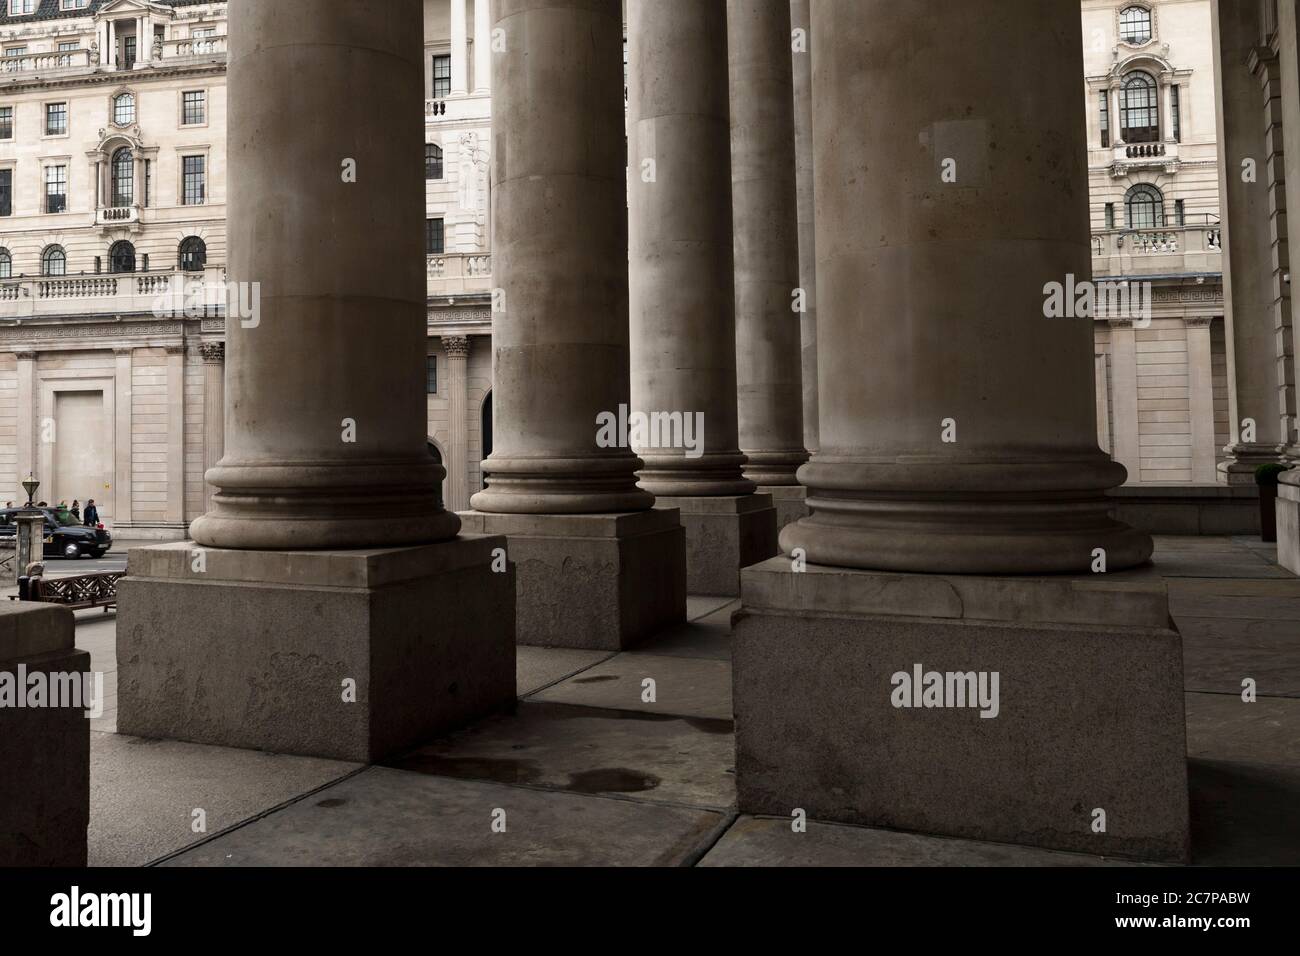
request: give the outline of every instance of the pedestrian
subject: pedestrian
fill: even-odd
[[[78,500],[74,499],[70,508],[70,514],[73,520],[80,523],[82,517]]]
[[[68,520],[69,514],[68,506],[66,500],[60,502],[56,509],[56,517],[62,522]]]
[[[85,526],[94,528],[98,525],[99,519],[98,512],[93,499],[89,499],[86,504],[84,515],[84,522]]]

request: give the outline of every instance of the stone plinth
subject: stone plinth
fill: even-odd
[[[675,511],[655,510],[619,514],[561,515],[515,515],[466,512],[459,515],[466,530],[509,537],[508,554],[517,569],[517,639],[519,644],[621,651],[662,629],[685,622],[686,584],[685,536]]]
[[[1276,508],[1278,560],[1282,566],[1293,573],[1300,575],[1300,469],[1294,469],[1279,476],[1278,494]]]
[[[681,525],[685,529],[687,582],[689,594],[735,596],[740,594],[740,569],[764,561],[777,553],[777,510],[769,494],[754,494],[738,496],[701,497],[657,497],[656,509],[674,509],[680,512]]]
[[[739,810],[785,817],[798,807],[815,819],[1152,860],[1185,861],[1189,845],[1181,638],[1170,621],[1164,583],[1149,569],[1112,575],[1021,578],[886,573],[812,566],[797,574],[786,557],[743,571],[743,608],[732,637]],[[988,706],[896,707],[906,686],[895,674],[914,675],[918,664],[923,675],[915,703],[922,704],[926,672],[985,674]],[[1105,813],[1105,832],[1094,832],[1099,810]],[[955,681],[948,702],[960,702]]]
[[[89,721],[86,716],[89,702],[79,696],[72,706],[17,707],[17,697],[11,700],[0,697],[0,820],[0,867],[33,866],[85,867],[87,860],[87,828],[89,821]],[[90,655],[74,647],[74,618],[71,611],[61,607],[5,602],[0,608],[0,676],[5,685],[0,694],[27,694],[18,678],[43,673],[48,687],[54,675],[75,675],[77,684],[90,669]]]
[[[777,511],[777,533],[786,526],[807,517],[810,513],[807,503],[807,489],[802,486],[770,486],[760,485],[757,492],[770,496]]]
[[[267,552],[202,549],[190,542],[131,550],[128,577],[120,581],[117,638],[119,685],[118,730],[128,734],[372,763],[487,713],[511,706],[514,699],[514,568],[493,558],[507,544],[503,538],[466,536],[443,543],[417,547],[344,551]],[[345,701],[346,688],[355,686],[354,702]]]

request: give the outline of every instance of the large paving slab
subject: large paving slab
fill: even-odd
[[[388,764],[395,768],[434,775],[606,795],[621,794],[632,798],[724,809],[735,805],[733,726],[730,721],[552,704],[523,702],[515,715],[498,715],[422,747]]]
[[[1300,627],[1293,622],[1281,622],[1265,619],[1207,618],[1180,616],[1176,621],[1183,640],[1185,689],[1195,691],[1237,695],[1241,693],[1243,679],[1249,677],[1255,679],[1259,695],[1300,697]]]
[[[1287,579],[1269,580],[1221,580],[1174,578],[1168,580],[1170,611],[1176,621],[1189,617],[1275,620],[1280,628],[1300,634],[1300,585],[1300,581],[1287,574]]]
[[[644,654],[621,653],[615,657],[530,697],[534,700],[583,706],[731,720],[731,664],[725,661]],[[654,702],[643,701],[644,683],[647,678],[654,681]]]
[[[91,732],[91,806],[89,836],[89,863],[93,866],[140,866],[203,839],[206,834],[193,832],[193,810],[205,810],[207,836],[234,825],[357,770],[360,765],[342,762]]]
[[[719,624],[714,616],[706,616],[698,621],[675,627],[655,636],[626,654],[644,654],[675,657],[685,657],[727,661],[731,660],[731,643],[729,617],[726,624]]]
[[[184,853],[164,864],[173,866],[654,866],[690,864],[709,846],[729,817],[719,812],[433,776],[375,766],[332,787]],[[493,832],[493,822],[500,819],[504,810],[505,832]]]
[[[690,595],[687,599],[687,621],[694,621],[718,611],[723,608],[739,604],[738,599],[724,596],[712,596]]]
[[[699,864],[708,867],[919,867],[964,866],[1083,867],[1140,865],[1133,862],[1032,848],[948,838],[845,825],[808,822],[806,832],[794,833],[791,820],[740,816]]]
[[[519,645],[516,649],[516,695],[523,697],[583,670],[612,656],[612,652]]]

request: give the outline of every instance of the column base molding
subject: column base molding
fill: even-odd
[[[493,571],[493,550],[506,547],[502,538],[467,536],[423,547],[345,551],[241,551],[198,548],[193,542],[132,549],[128,575],[119,582],[118,631],[119,690],[118,729],[123,734],[372,763],[485,715],[512,706],[515,697],[514,568]]]
[[[1269,443],[1237,443],[1229,446],[1225,449],[1229,457],[1217,465],[1217,471],[1225,483],[1231,485],[1255,485],[1255,470],[1262,464],[1286,463],[1286,450],[1284,445]]]
[[[686,622],[686,579],[685,536],[675,511],[651,510],[623,514],[569,515],[522,515],[467,512],[459,514],[465,528],[479,533],[506,536],[509,558],[517,568],[518,644],[601,650],[628,649],[665,628]]]
[[[705,497],[659,497],[656,502],[656,509],[677,509],[685,534],[687,587],[690,594],[725,596],[738,596],[740,592],[740,569],[777,555],[777,510],[769,494],[751,494],[740,496]]]
[[[1165,584],[1152,570],[1105,575],[1028,578],[896,574],[811,566],[800,574],[782,557],[742,572],[744,594],[732,641],[739,811],[787,818],[796,806],[813,819],[1097,854],[1176,862],[1188,860],[1189,834],[1181,638],[1170,622]]]
[[[1150,536],[1113,520],[1106,490],[1123,485],[1126,474],[1124,467],[1099,454],[1080,458],[1035,460],[853,459],[819,456],[800,471],[808,490],[810,516],[782,530],[780,548],[786,554],[802,548],[809,563],[867,570],[931,573],[989,574],[1088,573],[1098,558],[1098,549],[1105,552],[1106,569],[1112,571],[1146,564],[1154,550]]]

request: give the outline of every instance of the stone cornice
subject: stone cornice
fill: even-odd
[[[59,89],[71,87],[113,85],[122,84],[124,76],[130,78],[133,84],[143,84],[151,80],[210,75],[224,75],[227,71],[227,63],[199,63],[188,67],[181,65],[125,73],[121,71],[107,72],[90,72],[44,77],[34,74],[30,80],[14,79],[7,83],[0,83],[0,91],[12,93],[48,89]]]

